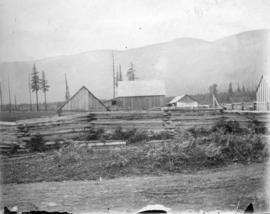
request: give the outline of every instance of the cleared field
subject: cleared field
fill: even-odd
[[[226,167],[213,170],[204,170],[194,173],[157,176],[125,177],[114,179],[98,181],[77,181],[55,182],[47,182],[24,184],[7,184],[2,186],[2,199],[1,206],[5,205],[9,206],[27,204],[35,204],[39,209],[68,211],[74,213],[99,211],[108,213],[108,207],[111,212],[118,211],[125,213],[130,213],[148,204],[159,203],[176,210],[198,209],[211,210],[229,210],[234,211],[240,199],[240,204],[239,208],[243,209],[249,202],[253,202],[257,211],[266,209],[265,180],[266,164],[253,164],[251,165],[233,165]]]
[[[38,111],[40,112],[32,111],[33,112],[27,111],[13,111],[10,113],[7,111],[3,111],[5,112],[0,112],[0,121],[6,121],[13,122],[17,120],[22,120],[35,118],[48,117],[56,115],[56,111]]]

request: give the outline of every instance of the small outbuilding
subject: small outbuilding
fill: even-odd
[[[195,108],[199,107],[199,102],[190,96],[186,94],[185,95],[179,96],[174,97],[169,103],[169,106],[180,108]]]
[[[118,84],[117,92],[117,96],[114,100],[116,101],[117,105],[120,109],[133,110],[147,110],[159,107],[163,107],[165,104],[165,85],[163,81],[159,80],[135,80],[133,81],[119,81]]]
[[[84,86],[83,87],[79,89],[76,93],[61,106],[58,109],[58,114],[66,114],[74,112],[98,112],[107,111],[106,107],[101,100],[100,100],[93,94]]]
[[[269,111],[270,109],[270,76],[266,76],[262,75],[262,76],[257,87],[256,92],[256,110],[261,111]]]

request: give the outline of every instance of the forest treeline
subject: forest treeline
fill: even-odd
[[[248,88],[243,85],[242,86],[241,88],[239,84],[238,84],[235,90],[234,87],[232,83],[229,83],[227,91],[219,92],[218,90],[218,86],[217,84],[213,84],[209,87],[209,91],[208,93],[200,94],[196,94],[192,95],[192,97],[202,104],[211,104],[213,101],[213,95],[215,95],[215,96],[219,102],[220,103],[231,103],[254,102],[256,99],[256,91],[257,90]]]

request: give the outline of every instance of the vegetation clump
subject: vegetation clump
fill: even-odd
[[[91,180],[99,179],[99,177],[108,178],[113,178],[121,176],[138,175],[158,175],[164,173],[175,173],[212,168],[221,167],[235,163],[241,164],[260,163],[265,162],[269,156],[267,145],[263,135],[265,129],[256,127],[257,121],[252,121],[242,128],[236,121],[229,121],[223,120],[218,122],[210,129],[195,127],[189,130],[177,129],[174,138],[164,133],[155,133],[137,130],[136,129],[124,130],[120,128],[109,134],[99,130],[92,130],[89,135],[89,139],[98,139],[103,138],[119,140],[127,140],[127,146],[109,147],[93,147],[90,143],[78,144],[72,143],[66,144],[56,151],[47,151],[46,155],[29,159],[21,160],[18,163],[12,162],[12,170],[8,170],[9,168],[5,167],[6,179],[18,182],[35,181],[36,177],[42,175],[42,180],[50,181],[69,180],[80,180],[84,179]],[[34,151],[41,151],[45,148],[41,135],[35,135],[31,139],[27,147]],[[21,161],[27,162],[27,167],[20,168],[22,165]],[[163,140],[155,141],[149,141],[154,138]],[[13,167],[17,164],[19,167]]]
[[[41,135],[37,133],[38,134],[33,135],[27,143],[26,146],[26,148],[30,150],[30,152],[41,152],[46,150],[45,143],[43,140],[42,136]]]

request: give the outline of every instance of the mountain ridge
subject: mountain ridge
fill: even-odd
[[[270,29],[254,29],[256,30],[252,30],[241,32],[223,37],[212,41],[210,41],[198,38],[188,37],[181,37],[173,39],[168,41],[150,44],[133,48],[125,49],[121,50],[117,49],[98,49],[90,50],[79,52],[72,54],[65,54],[57,55],[41,58],[34,59],[30,60],[24,60],[6,61],[0,61],[0,64],[9,63],[17,63],[28,62],[44,60],[51,59],[51,58],[64,57],[73,56],[87,53],[91,52],[102,51],[123,51],[136,49],[145,48],[151,46],[160,45],[168,43],[173,42],[180,40],[189,40],[200,41],[206,43],[210,43],[215,42],[239,35],[239,36],[243,34],[255,32],[266,32],[270,31]]]
[[[154,44],[137,48],[122,50],[114,50],[108,49],[87,51],[77,54],[56,56],[35,60],[8,62],[0,63],[0,77],[4,93],[3,97],[6,104],[7,100],[7,80],[10,76],[11,93],[19,97],[17,102],[24,102],[29,100],[28,85],[28,76],[32,69],[33,64],[35,63],[39,71],[45,70],[49,82],[51,86],[48,96],[48,101],[60,101],[64,99],[65,90],[64,79],[64,73],[67,73],[71,94],[74,94],[83,84],[98,97],[101,99],[108,99],[112,97],[112,51],[114,51],[115,59],[115,67],[117,71],[120,63],[122,68],[122,74],[126,80],[125,73],[130,63],[133,62],[137,72],[137,76],[142,79],[160,79],[165,81],[166,87],[167,95],[171,96],[188,93],[191,94],[201,92],[207,92],[209,85],[214,83],[218,83],[220,91],[226,89],[226,84],[230,81],[235,83],[239,82],[253,88],[260,77],[265,71],[265,51],[267,48],[269,37],[269,29],[258,30],[245,32],[233,35],[214,41],[207,41],[190,38],[181,38],[162,43]]]

